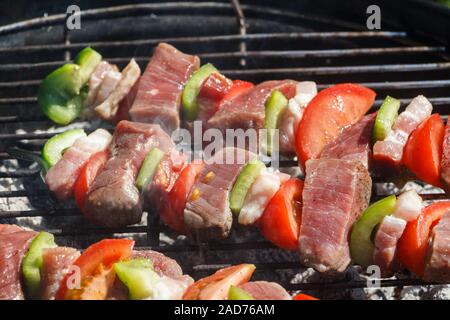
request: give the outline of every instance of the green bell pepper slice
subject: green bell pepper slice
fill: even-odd
[[[80,66],[80,72],[82,83],[84,84],[87,82],[97,66],[102,60],[102,56],[96,51],[89,47],[86,47],[78,53],[74,60],[75,63]]]
[[[230,209],[234,214],[239,215],[244,203],[247,194],[251,186],[256,179],[265,168],[265,164],[259,160],[255,159],[246,164],[239,174],[236,180],[230,193]]]
[[[75,64],[67,64],[52,72],[44,79],[39,88],[38,93],[38,102],[44,114],[54,122],[61,125],[66,125],[73,121],[81,112],[83,102],[73,98],[80,94],[80,91],[83,84],[79,66]]]
[[[199,110],[199,106],[197,101],[197,97],[199,93],[201,86],[203,82],[207,77],[213,73],[219,71],[211,64],[209,63],[204,65],[194,72],[188,81],[187,81],[182,93],[182,97],[183,113],[185,120],[192,121],[196,120]]]
[[[231,286],[229,290],[228,296],[228,300],[255,300],[248,292],[240,288],[235,286]]]
[[[41,285],[41,271],[43,263],[42,251],[44,249],[57,247],[54,240],[54,236],[52,234],[45,232],[40,232],[32,241],[26,254],[23,259],[21,268],[27,297],[32,299],[36,299],[39,297]]]
[[[49,139],[45,144],[43,149],[42,154],[43,159],[47,162],[50,167],[55,165],[62,157],[64,151],[75,143],[76,139],[87,136],[83,129],[72,129],[56,135]]]
[[[154,270],[152,261],[148,259],[133,259],[133,260],[118,262],[114,264],[114,269],[118,277],[124,285],[128,288],[129,294],[129,298],[132,300],[139,300],[151,297],[153,296],[153,286],[160,278],[158,274]]]
[[[96,51],[90,48],[85,48],[77,55],[73,64],[66,64],[50,73],[42,82],[38,90],[38,102],[44,114],[55,123],[62,125],[66,125],[70,123],[81,114],[84,100],[86,96],[86,92],[82,92],[83,87],[102,58]]]
[[[273,141],[273,134],[274,130],[278,128],[280,120],[282,116],[288,105],[288,100],[279,90],[274,90],[269,98],[266,103],[265,108],[265,116],[264,127],[267,131],[265,142],[265,149],[268,155],[272,155]]]
[[[392,128],[398,115],[398,111],[400,107],[400,100],[387,96],[383,102],[379,110],[378,110],[373,129],[373,141],[381,141],[385,139]]]
[[[165,155],[163,151],[155,147],[150,150],[145,159],[139,171],[138,175],[136,179],[136,185],[139,190],[143,190],[148,184],[151,180],[157,169],[164,156]]]
[[[364,267],[367,267],[373,264],[373,254],[375,247],[372,238],[373,233],[377,225],[382,221],[385,216],[393,214],[397,200],[395,195],[391,195],[376,202],[367,208],[361,215],[353,226],[350,238],[350,248],[351,256],[354,262]]]

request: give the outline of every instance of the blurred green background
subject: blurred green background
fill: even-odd
[[[440,3],[449,7],[450,7],[450,0],[435,0],[435,2]]]

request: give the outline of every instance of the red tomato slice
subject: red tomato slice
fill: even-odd
[[[442,152],[445,129],[444,123],[438,113],[435,113],[424,121],[412,132],[404,149],[402,163],[408,168],[420,179],[429,184],[439,187],[441,186],[440,177]]]
[[[108,158],[108,151],[102,151],[95,154],[90,158],[88,162],[83,168],[74,186],[74,197],[77,204],[80,209],[83,213],[88,219],[92,219],[91,215],[86,211],[85,205],[88,193],[91,186],[95,178],[100,170],[104,165]]]
[[[183,296],[183,300],[223,300],[227,299],[229,290],[231,286],[237,286],[249,281],[255,270],[255,266],[252,264],[242,264],[222,269],[210,276],[197,281],[189,287]]]
[[[248,90],[254,87],[254,84],[245,81],[239,80],[234,80],[232,85],[231,87],[225,95],[222,100],[222,101],[234,99],[236,97],[242,94]]]
[[[197,98],[197,100],[200,106],[199,112],[197,116],[197,120],[206,121],[214,115],[217,111],[222,100],[231,87],[232,85],[232,81],[221,74],[217,72],[212,74],[204,80],[200,88]]]
[[[319,92],[309,103],[299,124],[296,133],[296,147],[300,165],[304,167],[305,162],[309,159],[319,157],[323,149],[327,144],[335,139],[341,132],[343,128],[356,122],[369,110],[373,103],[375,98],[375,92],[365,87],[355,84],[348,83],[333,86]]]
[[[281,248],[292,250],[297,250],[298,246],[298,240],[301,220],[302,202],[303,180],[292,178],[282,184],[280,188],[270,201],[265,210],[258,223],[262,233],[265,238]]]
[[[74,274],[72,273],[67,274],[63,279],[57,292],[56,297],[57,300],[74,299],[82,295],[83,290],[83,286],[87,286],[87,282],[95,282],[95,277],[98,276],[103,279],[111,277],[111,273],[108,270],[115,262],[126,259],[130,257],[135,243],[133,240],[125,239],[105,239],[94,244],[87,248],[78,259],[74,262],[74,266],[78,266],[80,271],[81,287],[80,289],[69,289],[67,285],[69,278]],[[96,281],[100,283],[104,281]]]
[[[170,227],[174,230],[183,234],[186,233],[184,221],[184,210],[189,193],[205,163],[199,161],[195,161],[190,163],[183,169],[169,193],[167,202],[160,213],[161,219]]]
[[[313,297],[309,295],[303,294],[296,294],[298,295],[294,296],[292,300],[320,300],[317,298]]]
[[[416,220],[408,222],[408,223],[398,243],[397,247],[398,257],[401,263],[409,270],[419,276],[423,276],[425,268],[425,262],[428,246],[430,234],[432,229],[442,217],[444,213],[450,210],[450,201],[442,201],[431,204],[425,208]]]
[[[205,79],[201,86],[198,96],[199,99],[208,99],[212,101],[219,102],[225,95],[233,85],[232,81],[219,73],[212,73],[209,77]]]

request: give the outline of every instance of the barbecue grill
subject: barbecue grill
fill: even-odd
[[[60,1],[56,4],[45,1],[33,4],[18,1],[17,6],[30,5],[20,19],[5,16],[0,32],[0,157],[2,164],[0,172],[0,223],[10,223],[54,233],[59,244],[83,248],[105,237],[127,237],[135,239],[139,248],[151,248],[178,259],[185,272],[196,278],[207,275],[226,265],[247,262],[255,263],[258,268],[254,278],[277,281],[290,291],[303,290],[321,297],[357,297],[367,285],[365,278],[353,267],[342,280],[329,280],[299,266],[297,254],[277,249],[263,239],[257,231],[234,226],[230,238],[219,242],[200,243],[178,236],[160,223],[156,214],[146,214],[141,224],[113,230],[94,226],[84,219],[73,202],[61,204],[54,201],[42,181],[36,164],[14,158],[7,151],[12,147],[19,147],[38,153],[46,139],[61,130],[45,118],[37,106],[36,93],[40,80],[54,68],[68,61],[82,48],[89,45],[99,50],[106,59],[122,67],[132,57],[136,57],[141,68],[145,67],[154,46],[161,41],[169,42],[187,53],[199,55],[203,62],[213,62],[228,76],[258,82],[263,80],[289,78],[317,81],[320,90],[337,82],[359,82],[377,91],[378,100],[389,94],[406,102],[419,93],[426,95],[441,115],[447,115],[450,107],[450,59],[449,50],[450,10],[424,1],[380,1],[382,30],[367,30],[365,25],[367,1],[353,1],[339,2],[320,0],[299,2],[295,1],[258,1],[233,0],[210,2],[174,2],[122,4],[116,1],[97,1],[94,9],[89,1],[77,2],[81,9],[81,30],[66,29],[66,11],[69,1]],[[406,275],[400,278],[382,279],[379,286],[398,288],[424,285],[422,281]],[[397,189],[386,181],[374,181],[373,200]],[[447,197],[439,190],[418,184],[423,198],[431,201]],[[92,130],[105,124],[80,122],[74,125]],[[294,166],[296,161],[288,160],[281,163],[284,167]],[[375,109],[382,101],[376,100]]]

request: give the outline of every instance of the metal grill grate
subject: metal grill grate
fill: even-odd
[[[177,236],[160,223],[156,215],[148,214],[142,224],[114,230],[99,228],[88,223],[80,214],[73,203],[55,203],[40,178],[38,168],[12,158],[6,151],[8,147],[17,146],[38,152],[45,140],[54,134],[53,126],[39,111],[36,100],[36,91],[41,79],[52,69],[66,62],[81,48],[90,45],[102,52],[106,59],[122,66],[132,57],[136,57],[141,67],[145,67],[154,45],[161,41],[168,42],[189,53],[198,54],[204,62],[214,62],[227,76],[254,81],[289,77],[317,81],[321,89],[338,82],[359,82],[376,90],[380,99],[388,93],[406,102],[420,92],[429,97],[436,111],[446,117],[450,104],[450,59],[447,47],[439,43],[419,43],[405,30],[366,32],[359,25],[327,18],[249,4],[241,5],[238,0],[228,2],[176,2],[128,5],[86,10],[81,14],[82,30],[68,31],[65,27],[66,14],[51,15],[0,27],[0,159],[2,163],[0,174],[0,223],[14,223],[39,230],[44,229],[54,233],[59,243],[83,248],[95,241],[108,236],[130,237],[135,238],[139,247],[149,247],[175,257],[187,272],[196,277],[206,274],[224,265],[247,261],[257,264],[257,277],[277,281],[290,290],[319,290],[319,296],[326,296],[329,291],[366,287],[364,278],[330,282],[316,277],[317,281],[302,282],[294,276],[303,270],[299,265],[296,254],[279,250],[261,239],[257,231],[234,226],[232,236],[225,241],[199,244]],[[424,285],[419,279],[382,279],[381,286]],[[382,181],[375,181],[373,199],[380,198],[387,189],[391,192],[394,188]],[[427,200],[443,199],[445,195],[424,185],[421,194]],[[100,124],[83,124],[90,131]],[[281,164],[286,167],[295,165],[294,161],[286,161]],[[375,108],[381,104],[378,99]]]

